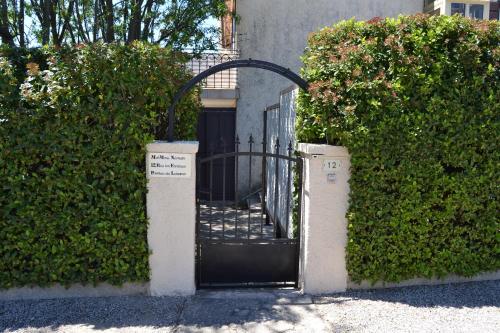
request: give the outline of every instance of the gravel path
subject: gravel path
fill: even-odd
[[[29,301],[16,301],[0,302],[0,332],[89,332],[94,331],[117,332],[413,332],[500,332],[500,281],[483,282],[449,285],[352,292],[324,297],[307,297],[292,291],[254,291],[200,292],[197,296],[189,298],[166,298],[135,297],[91,298]]]

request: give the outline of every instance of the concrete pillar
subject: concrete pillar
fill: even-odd
[[[310,294],[320,294],[346,291],[347,287],[348,275],[346,267],[347,223],[346,214],[348,208],[350,156],[346,148],[326,145],[306,144],[299,144],[299,150],[304,158],[303,219],[301,262],[301,281],[303,292]]]
[[[176,142],[172,143],[157,142],[147,145],[147,174],[148,182],[147,205],[147,214],[149,219],[148,236],[148,243],[151,253],[149,258],[150,270],[150,295],[157,296],[191,295],[195,293],[195,240],[196,206],[195,202],[196,176],[196,153],[198,149],[198,142]]]

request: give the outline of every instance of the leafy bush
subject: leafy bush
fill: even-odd
[[[311,84],[309,91],[301,95],[297,129],[299,140],[347,146],[352,157],[350,205],[348,215],[349,237],[347,260],[350,277],[355,281],[368,280],[398,281],[415,277],[441,277],[451,273],[467,276],[500,269],[499,206],[500,152],[498,141],[500,130],[500,26],[498,22],[475,21],[460,17],[431,17],[421,15],[387,20],[374,19],[368,22],[346,21],[311,35],[308,48],[303,58],[305,65],[302,73]]]
[[[9,97],[17,94],[15,71],[4,57],[0,62],[0,92],[2,99],[0,106],[0,288],[7,288],[12,286],[107,282],[118,284],[129,281],[145,281],[149,278],[146,209],[145,144],[166,134],[165,112],[175,92],[190,76],[182,65],[183,57],[158,47],[139,43],[129,46],[96,44],[77,48],[45,51],[49,69],[43,71],[37,63],[27,63],[28,78],[20,87],[21,101]],[[182,102],[178,110],[177,138],[188,139],[194,138],[199,102],[198,92],[194,92]]]
[[[0,58],[0,121],[6,117],[5,112],[11,108],[15,108],[18,104],[18,95],[16,94],[17,82],[14,74],[14,70],[8,61],[4,58]]]
[[[19,84],[23,83],[27,76],[28,75],[26,67],[27,63],[34,63],[38,64],[41,70],[47,70],[47,59],[48,53],[42,48],[27,48],[11,47],[5,44],[0,46],[0,56],[7,59],[12,66],[14,71],[14,75],[18,83]]]

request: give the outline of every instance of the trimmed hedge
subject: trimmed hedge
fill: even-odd
[[[19,91],[16,71],[4,57],[0,62],[0,289],[16,286],[108,282],[114,284],[149,280],[146,206],[145,145],[155,138],[160,138],[166,134],[165,112],[175,92],[190,76],[182,64],[187,59],[168,50],[145,44],[137,43],[130,46],[97,44],[58,50],[44,50],[49,69],[41,71],[39,63],[27,63],[27,78],[20,87],[21,100],[16,97]],[[198,91],[194,91],[178,108],[177,138],[190,139],[195,137],[197,114],[200,107]]]
[[[366,22],[346,21],[312,34],[304,58],[303,76],[311,83],[309,92],[300,94],[297,131],[300,141],[347,146],[352,157],[347,257],[348,270],[352,280],[389,281],[394,282],[416,277],[442,277],[451,273],[466,276],[500,269],[499,180],[500,176],[500,24],[495,21],[475,21],[460,17],[431,17],[420,15],[386,20],[376,19]]]

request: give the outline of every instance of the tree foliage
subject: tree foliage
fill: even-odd
[[[0,35],[4,44],[23,47],[41,45],[55,45],[89,43],[98,41],[130,43],[136,40],[141,40],[176,48],[192,47],[197,51],[214,48],[219,29],[203,24],[211,17],[222,17],[226,12],[225,0],[34,0],[0,0]]]
[[[498,137],[500,130],[500,27],[498,22],[476,21],[460,17],[431,17],[420,15],[386,20],[376,19],[366,22],[346,21],[311,35],[308,48],[304,56],[304,76],[311,84],[309,92],[301,94],[297,131],[300,140],[347,146],[351,155],[350,206],[347,217],[349,224],[349,242],[347,248],[348,271],[352,280],[397,281],[417,277],[441,277],[451,273],[467,276],[500,269],[499,206],[500,152]]]

